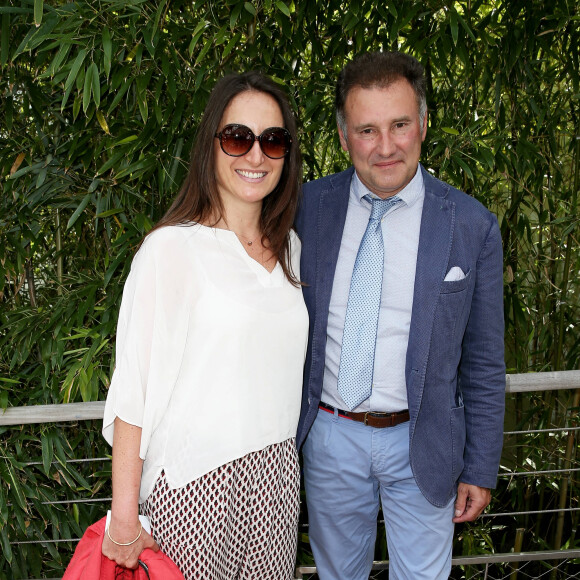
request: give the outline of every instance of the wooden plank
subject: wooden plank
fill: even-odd
[[[87,420],[102,420],[105,404],[103,400],[98,402],[27,406],[8,408],[4,412],[0,411],[0,425],[15,425],[39,423]],[[580,370],[568,371],[515,374],[506,374],[506,392],[511,393],[569,389],[580,389]]]
[[[506,392],[510,393],[568,389],[576,389],[580,388],[580,370],[573,370],[571,371],[543,372],[537,373],[527,373],[506,375]]]
[[[40,423],[102,419],[103,417],[105,401],[97,401],[99,402],[76,403],[48,405],[36,405],[8,408],[3,413],[0,409],[0,426],[5,425],[14,425]]]

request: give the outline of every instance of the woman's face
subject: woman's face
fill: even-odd
[[[259,142],[255,140],[249,152],[239,157],[229,156],[221,150],[219,139],[215,138],[214,149],[217,185],[220,196],[225,209],[233,209],[240,204],[256,204],[261,207],[262,200],[273,191],[280,179],[285,159],[271,159],[262,152]],[[265,129],[272,127],[284,127],[282,112],[276,101],[268,94],[256,91],[247,91],[237,95],[226,108],[217,131],[230,124],[240,124],[249,127],[257,137]]]

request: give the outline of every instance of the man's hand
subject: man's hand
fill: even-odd
[[[459,483],[455,507],[455,516],[452,522],[459,523],[469,521],[474,521],[480,515],[490,502],[491,498],[491,493],[490,489],[463,483]]]

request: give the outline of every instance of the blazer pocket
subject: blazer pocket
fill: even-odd
[[[443,294],[450,294],[464,291],[469,285],[471,280],[471,271],[468,271],[464,278],[460,280],[452,281],[442,281],[440,293]]]

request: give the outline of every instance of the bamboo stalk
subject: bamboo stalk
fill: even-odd
[[[34,309],[37,309],[36,290],[32,259],[30,255],[31,251],[29,246],[29,256],[30,256],[26,262],[25,270],[30,302],[31,307]]]
[[[56,237],[55,241],[56,245],[57,261],[57,279],[58,283],[57,292],[58,295],[62,295],[63,273],[62,242],[61,224],[60,217],[60,211],[57,207],[56,212]]]
[[[566,301],[569,282],[570,268],[572,248],[574,241],[572,231],[567,237],[564,265],[562,284],[560,295],[560,306],[558,324],[558,332],[556,352],[555,365],[554,370],[560,370],[560,363],[562,358],[564,337],[565,333],[565,315],[567,303]],[[576,215],[577,205],[577,193],[580,186],[580,141],[577,137],[575,151],[575,164],[571,206],[571,215]]]
[[[516,535],[514,545],[514,553],[520,553],[522,550],[525,528],[516,528]],[[516,562],[511,564],[512,571],[510,575],[510,580],[516,580],[518,575],[518,570],[519,568]]]
[[[559,370],[560,363],[562,356],[565,331],[565,321],[566,301],[569,279],[571,256],[571,249],[573,242],[572,232],[567,238],[561,294],[558,327],[558,334],[556,350],[556,366],[554,370]],[[575,164],[571,208],[571,212],[575,215],[577,204],[577,192],[580,185],[580,140],[576,138],[575,157]],[[560,549],[562,544],[564,524],[564,512],[560,511],[557,518],[554,542],[554,549]],[[568,436],[564,465],[564,469],[570,466],[576,438],[576,431],[571,431]],[[559,497],[559,508],[564,509],[567,501],[569,482],[569,477],[563,479]],[[577,389],[574,395],[571,409],[576,409],[580,402],[580,389]],[[555,571],[552,571],[551,578],[556,579]],[[572,416],[569,421],[572,422]]]
[[[576,431],[570,431],[568,436],[563,468],[566,469],[571,467],[572,459],[576,437]],[[554,545],[554,549],[557,550],[561,548],[563,533],[565,511],[561,511],[558,513]],[[566,506],[568,493],[570,475],[562,480],[559,498],[559,509],[563,510]],[[580,402],[580,388],[574,394],[571,409],[577,409]],[[572,423],[572,415],[569,422]],[[578,414],[576,410],[576,415]]]

